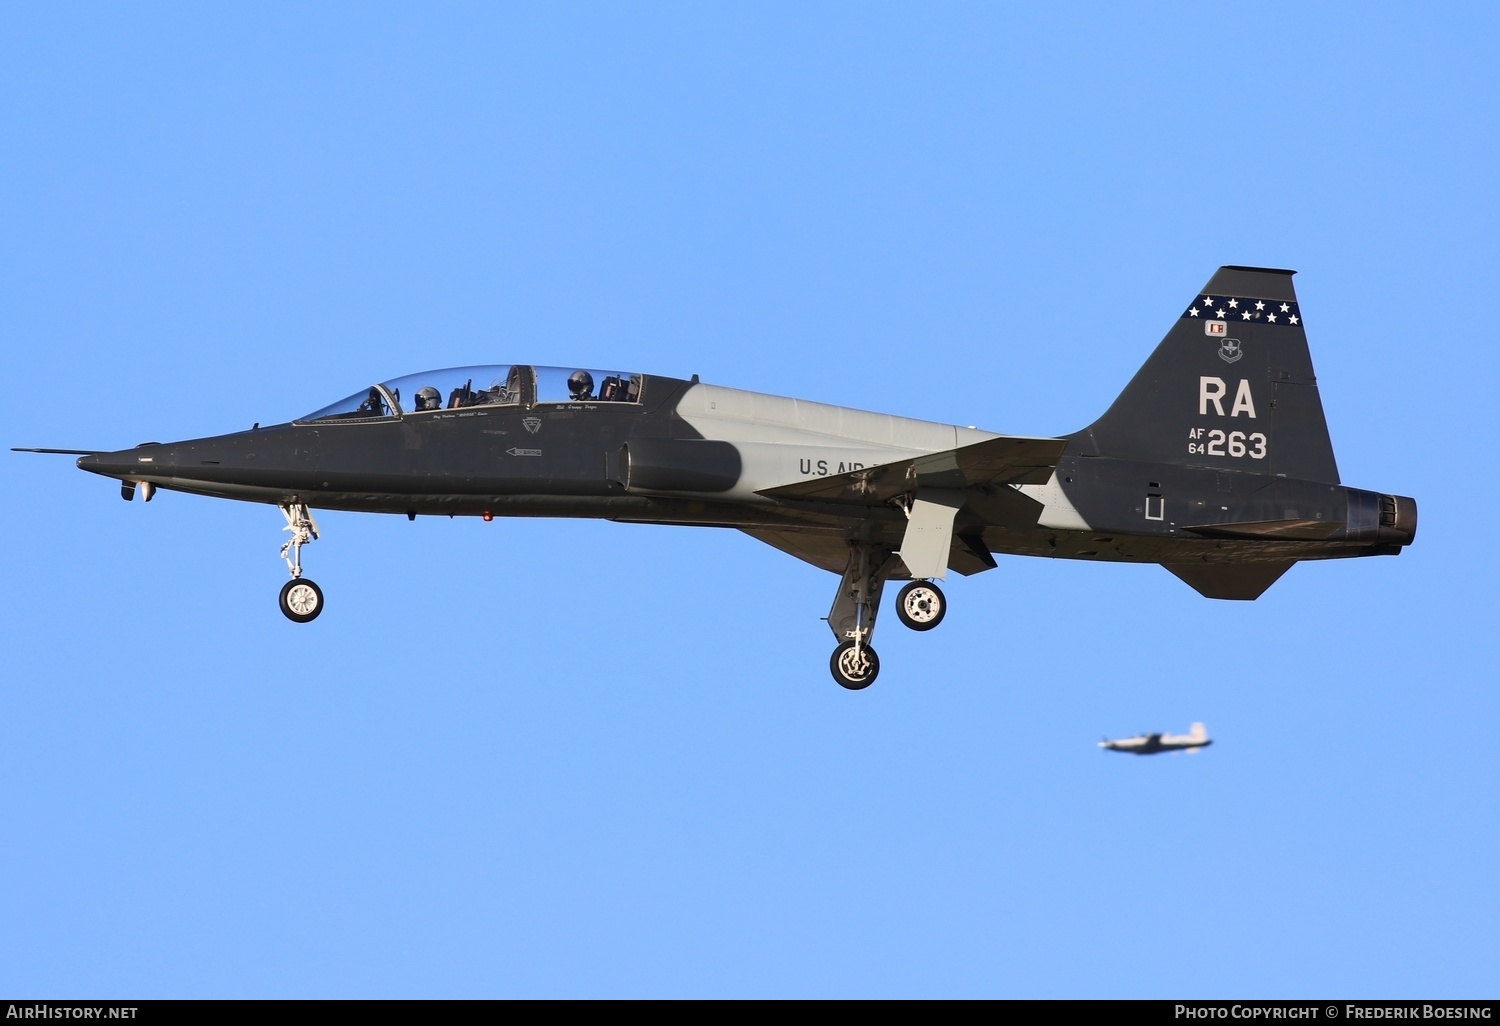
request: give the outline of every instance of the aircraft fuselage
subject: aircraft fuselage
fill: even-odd
[[[645,375],[641,403],[575,402],[483,406],[339,420],[301,421],[204,438],[81,457],[77,465],[94,473],[175,491],[276,504],[302,502],[313,508],[398,514],[587,517],[637,522],[854,531],[899,548],[907,519],[900,507],[763,495],[770,488],[857,473],[869,467],[1003,437],[984,431]],[[955,520],[954,535],[981,540],[989,552],[1129,562],[1244,556],[1303,559],[1395,552],[1411,539],[1416,514],[1411,500],[1346,487],[1207,468],[1088,456],[1077,439],[1069,440],[1046,483],[988,487],[971,493]],[[1381,526],[1382,503],[1404,523]]]
[[[121,480],[125,497],[162,489],[276,504],[292,534],[283,551],[291,575],[280,600],[287,617],[305,623],[322,609],[322,591],[301,576],[300,549],[319,536],[311,509],[430,515],[587,517],[629,522],[731,527],[841,577],[827,623],[840,643],[829,664],[840,685],[859,690],[875,679],[879,663],[869,645],[886,580],[910,580],[897,597],[897,615],[913,630],[930,630],[942,620],[947,603],[934,580],[993,569],[996,553],[1115,562],[1158,563],[1208,598],[1255,600],[1297,561],[1398,553],[1414,540],[1418,513],[1412,499],[1341,484],[1290,271],[1220,267],[1105,413],[1084,429],[1060,438],[1016,436],[652,375],[511,364],[430,371],[378,383],[294,422],[200,439],[81,456],[80,468]]]

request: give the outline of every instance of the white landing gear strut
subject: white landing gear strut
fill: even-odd
[[[297,502],[290,504],[280,504],[279,508],[288,523],[284,530],[291,532],[291,536],[281,548],[281,557],[286,561],[291,578],[281,589],[278,603],[284,615],[293,622],[305,623],[317,618],[323,607],[323,596],[319,587],[309,579],[303,579],[300,558],[301,546],[319,538],[318,527],[305,503]]]
[[[841,642],[830,657],[830,670],[836,682],[849,690],[861,690],[874,682],[879,671],[879,659],[870,645],[883,586],[892,561],[891,549],[860,542],[851,542],[849,562],[828,618],[830,628]]]

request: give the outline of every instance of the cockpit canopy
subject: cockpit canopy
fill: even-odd
[[[530,407],[540,403],[639,403],[644,379],[640,374],[592,369],[510,365],[487,365],[449,368],[408,375],[371,386],[299,419],[303,421],[360,421],[480,406],[509,406]]]

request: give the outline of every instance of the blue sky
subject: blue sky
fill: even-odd
[[[0,991],[11,995],[185,997],[1076,997],[1494,996],[1500,976],[1494,579],[1496,347],[1487,333],[1497,273],[1497,12],[1489,5],[855,5],[42,5],[0,11],[0,323],[4,445],[114,448],[286,421],[379,380],[431,367],[500,362],[622,367],[1020,434],[1071,432],[1100,413],[1219,264],[1293,267],[1341,471],[1349,484],[1418,498],[1419,541],[1400,557],[1298,566],[1255,604],[1210,602],[1160,569],[1001,558],[998,569],[948,586],[950,614],[930,635],[883,620],[879,683],[847,694],[827,674],[833,578],[733,532],[559,521],[422,520],[329,513],[304,561],[330,602],[316,623],[298,628],[278,613],[280,517],[272,508],[167,494],[133,505],[65,459],[7,453],[0,749]],[[1217,743],[1198,757],[1123,758],[1096,749],[1099,736],[1184,728],[1205,720]]]

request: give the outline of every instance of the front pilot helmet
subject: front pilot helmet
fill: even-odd
[[[440,404],[440,393],[433,387],[427,386],[418,390],[416,394],[416,410],[424,410],[437,409]]]
[[[568,385],[570,396],[575,399],[586,398],[592,394],[594,382],[591,374],[584,370],[578,370],[571,374],[568,380]]]

